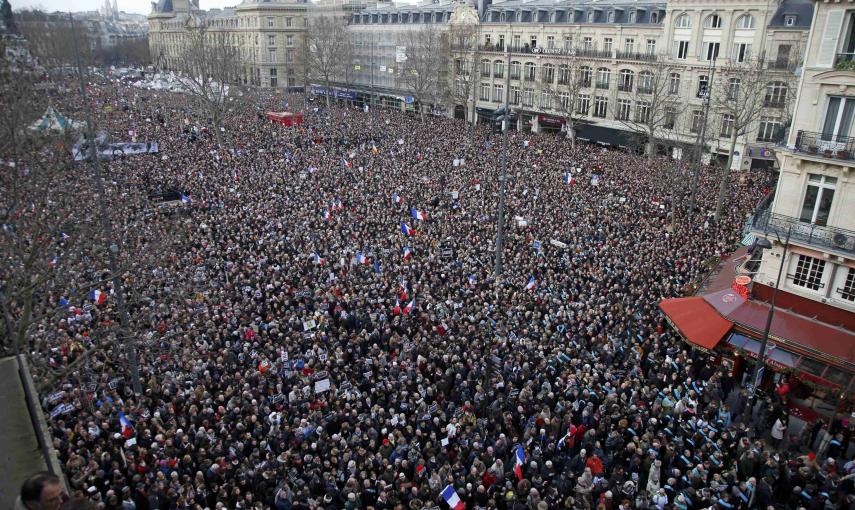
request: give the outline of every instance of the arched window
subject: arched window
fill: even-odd
[[[504,62],[501,60],[495,60],[493,63],[493,76],[496,77],[503,77],[504,73]]]
[[[722,28],[722,21],[721,17],[717,14],[711,14],[705,19],[704,24],[704,28],[714,29],[718,29]]]
[[[668,90],[670,94],[674,95],[679,94],[681,75],[678,73],[670,73],[669,80],[669,86]]]
[[[566,85],[570,83],[571,76],[570,69],[567,64],[563,64],[558,67],[558,85]]]
[[[640,93],[651,94],[653,91],[653,86],[654,76],[652,72],[648,71],[642,71],[639,75],[638,90]]]
[[[677,17],[675,24],[675,28],[691,28],[692,24],[691,25],[691,20],[688,14],[684,13]]]
[[[534,81],[536,78],[536,65],[531,62],[527,62],[524,66],[524,79],[527,81]]]
[[[579,79],[581,86],[586,87],[590,87],[592,79],[592,69],[588,66],[581,66],[579,69]]]
[[[620,70],[619,76],[618,89],[619,91],[630,92],[633,90],[634,75],[633,71],[626,69]]]
[[[519,79],[521,74],[521,63],[518,61],[512,61],[510,65],[510,75],[511,79]]]
[[[787,96],[787,85],[782,82],[772,82],[767,85],[764,105],[768,107],[779,108],[784,106]]]
[[[603,89],[608,89],[610,80],[610,69],[606,68],[597,68],[597,78],[596,87]]]
[[[489,77],[490,73],[491,62],[487,59],[482,59],[481,62],[481,76],[484,77]]]
[[[555,66],[552,64],[544,64],[543,67],[543,74],[542,79],[544,84],[551,84],[554,82],[555,74]]]
[[[754,19],[750,14],[746,14],[737,19],[736,25],[736,29],[754,29]]]
[[[650,22],[651,24],[655,24],[659,22],[659,13],[657,12],[652,12],[650,16]]]
[[[608,14],[607,22],[610,23],[614,23],[615,19],[615,12],[613,11],[609,11]]]

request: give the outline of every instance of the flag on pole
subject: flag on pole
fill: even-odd
[[[413,253],[412,249],[407,246],[406,245],[403,249],[403,258],[405,261],[409,261],[413,254]]]
[[[410,211],[414,219],[424,221],[426,220],[426,212],[422,211],[418,211],[417,209],[411,207]]]
[[[406,281],[402,278],[401,283],[400,281],[399,288],[398,299],[405,301],[408,299],[407,292],[407,288]]]
[[[368,265],[370,262],[368,258],[361,252],[357,252],[356,255],[356,259],[358,264]]]
[[[393,315],[395,316],[399,315],[401,311],[400,300],[398,299],[396,299],[396,301],[395,305],[393,309]]]
[[[352,168],[352,163],[347,160],[348,159],[342,158],[341,160],[342,164],[344,167],[349,169]]]
[[[55,267],[58,262],[58,256],[53,256],[50,260],[48,264],[51,268]]]
[[[316,265],[324,265],[327,261],[318,254],[319,253],[314,253],[313,256],[314,261]]]
[[[465,510],[466,506],[464,502],[460,499],[453,486],[449,484],[443,489],[441,493],[443,498],[448,505],[451,510]]]
[[[403,198],[396,193],[393,193],[392,198],[393,203],[398,204],[402,204],[404,200],[403,199]]]
[[[328,208],[322,213],[324,221],[330,222],[331,218],[331,214]]]
[[[522,480],[522,468],[525,462],[525,456],[522,445],[518,445],[515,455],[515,464],[513,470],[518,480]]]
[[[89,298],[98,305],[103,304],[106,300],[107,296],[106,293],[96,289],[93,289],[89,294]]]
[[[405,235],[413,235],[415,232],[415,230],[407,225],[404,221],[401,221],[400,228],[401,232]]]
[[[525,287],[527,291],[532,292],[536,287],[536,281],[533,275],[532,275],[529,280]]]

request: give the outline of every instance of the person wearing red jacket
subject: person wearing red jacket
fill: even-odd
[[[596,454],[592,454],[588,459],[586,463],[586,467],[590,468],[593,475],[596,476],[601,475],[604,471],[604,467],[602,461]]]

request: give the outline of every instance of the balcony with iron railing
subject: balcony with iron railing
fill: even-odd
[[[751,220],[751,232],[762,234],[775,239],[776,234],[783,239],[789,230],[791,243],[817,248],[825,251],[838,252],[850,256],[855,255],[855,232],[840,228],[801,221],[797,218],[771,212],[772,200],[767,203],[763,203]]]
[[[628,51],[624,51],[618,50],[616,53],[616,58],[620,60],[630,60],[646,62],[654,62],[658,60],[658,56],[654,53],[642,52]]]
[[[535,81],[536,80],[536,76],[531,74],[526,74],[524,77],[524,81],[531,82]]]
[[[633,89],[632,84],[623,83],[619,83],[618,87],[618,91],[623,92],[632,92]]]
[[[521,73],[517,72],[511,72],[510,77],[510,79],[515,80],[519,80],[521,77]]]
[[[650,87],[638,86],[637,91],[638,93],[643,94],[653,94],[653,87]]]
[[[792,151],[806,154],[812,157],[831,159],[855,163],[855,138],[828,134],[804,131],[799,131]]]
[[[785,107],[786,103],[785,101],[781,100],[768,99],[764,99],[764,104],[763,102],[764,107],[769,108],[773,108],[780,109]]]
[[[608,81],[602,82],[604,81],[597,81],[596,84],[596,88],[599,89],[609,89],[609,83]]]

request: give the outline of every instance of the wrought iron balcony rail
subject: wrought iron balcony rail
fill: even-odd
[[[625,92],[632,92],[633,88],[631,84],[619,84],[618,87],[618,91]]]
[[[598,81],[597,83],[596,81],[596,88],[601,89],[609,89],[609,82],[602,82]]]
[[[632,60],[648,62],[654,62],[658,60],[658,56],[654,53],[642,52],[630,52],[618,50],[616,54],[617,59],[626,60]]]
[[[837,53],[835,61],[835,69],[855,70],[855,53]]]
[[[791,233],[791,240],[799,244],[803,244],[850,254],[855,254],[855,231],[828,226],[819,225],[801,221],[798,218],[772,213],[770,209],[761,210],[754,216],[752,226],[754,230],[768,235],[775,239],[775,233],[783,238],[789,229]]]
[[[803,152],[814,156],[849,161],[855,161],[855,138],[805,131],[799,131],[796,140],[794,149],[798,152]]]

